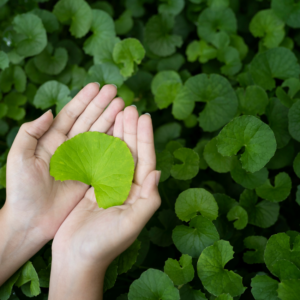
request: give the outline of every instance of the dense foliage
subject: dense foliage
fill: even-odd
[[[7,154],[20,125],[37,117],[46,109],[53,108],[57,113],[87,82],[112,83],[118,86],[118,94],[128,105],[135,104],[140,113],[151,112],[155,130],[155,140],[157,155],[157,169],[162,171],[160,190],[163,204],[132,246],[112,263],[106,274],[104,299],[221,300],[239,299],[298,300],[300,292],[300,230],[299,226],[300,200],[300,65],[300,1],[296,0],[131,0],[94,1],[73,0],[0,0],[0,143],[1,151],[0,162],[1,204],[5,201],[5,168]],[[38,299],[47,299],[51,261],[51,243],[49,243],[17,272],[0,290],[0,299],[25,299],[36,295]]]

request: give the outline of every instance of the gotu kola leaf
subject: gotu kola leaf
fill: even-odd
[[[234,119],[222,129],[217,138],[217,143],[218,151],[224,156],[229,156],[236,155],[244,146],[245,150],[240,159],[242,166],[245,170],[253,173],[263,168],[275,154],[276,148],[276,142],[274,134],[268,125],[253,116],[242,116]]]
[[[130,191],[134,170],[134,163],[133,158],[129,149],[125,143],[119,139],[99,132],[87,132],[78,135],[59,146],[50,161],[50,174],[57,180],[75,180],[83,182],[94,187],[96,199],[99,207],[106,208],[116,205],[121,205],[126,199]]]
[[[198,261],[197,266],[198,275],[202,282],[205,288],[212,294],[216,296],[223,294],[229,294],[233,297],[241,295],[245,290],[242,283],[242,277],[232,271],[224,269],[225,264],[232,259],[234,253],[233,248],[228,241],[221,240],[216,242],[211,246],[207,247],[200,256]]]

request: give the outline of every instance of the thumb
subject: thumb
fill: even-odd
[[[159,208],[161,204],[161,198],[158,191],[158,185],[161,173],[161,171],[153,171],[148,174],[142,185],[141,194],[140,192],[140,197],[133,205],[133,211],[135,215],[134,218],[139,220],[141,222],[141,226],[145,226],[145,225],[155,212]]]
[[[31,122],[25,123],[21,126],[17,135],[12,145],[10,153],[14,155],[21,155],[24,159],[29,158],[33,156],[35,152],[38,141],[50,127],[53,121],[53,115],[51,110],[49,110],[37,119]]]

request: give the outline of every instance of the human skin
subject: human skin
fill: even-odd
[[[60,144],[79,133],[89,131],[97,131],[109,134],[118,133],[117,119],[124,118],[133,111],[137,110],[133,107],[127,108],[125,112],[121,112],[124,106],[123,99],[115,98],[117,90],[114,85],[105,85],[100,91],[98,83],[91,83],[82,89],[71,102],[66,105],[54,120],[51,111],[47,112],[35,121],[22,125],[9,153],[7,161],[7,198],[4,206],[0,211],[0,260],[0,286],[42,247],[55,236],[59,229],[68,226],[63,226],[65,219],[69,220],[86,200],[93,193],[89,186],[80,182],[72,181],[59,182],[49,175],[49,166],[50,158]],[[58,242],[54,241],[53,256],[58,259],[62,257],[59,250]],[[62,247],[72,246],[62,241],[68,240],[68,236],[59,235]],[[149,119],[149,115],[142,117]],[[124,120],[124,126],[126,130],[126,124]],[[56,265],[55,260],[52,265]]]

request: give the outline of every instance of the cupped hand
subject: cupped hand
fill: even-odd
[[[53,264],[52,268],[56,269],[55,264],[60,264],[56,261],[65,261],[71,258],[74,264],[79,265],[91,266],[105,268],[121,253],[133,243],[142,229],[160,205],[161,201],[157,188],[160,177],[160,171],[155,171],[156,161],[154,146],[152,122],[150,116],[146,114],[138,118],[138,113],[135,107],[131,106],[118,114],[114,127],[113,135],[121,139],[126,142],[133,156],[135,163],[135,174],[131,190],[128,198],[123,205],[111,207],[107,209],[99,208],[95,197],[94,190],[92,187],[87,191],[82,199],[66,219],[55,236],[52,248],[53,254]],[[54,269],[52,278],[53,284],[57,281],[58,276]]]
[[[51,157],[57,148],[65,141],[80,133],[88,131],[96,131],[111,134],[117,114],[124,108],[124,100],[115,97],[118,89],[113,85],[106,85],[99,91],[98,83],[90,83],[81,90],[61,111],[54,120],[50,110],[33,122],[23,124],[18,132],[8,156],[7,165],[7,198],[4,208],[9,215],[13,218],[14,230],[18,232],[18,229],[35,231],[37,237],[47,241],[53,238],[59,227],[72,210],[85,195],[90,186],[76,181],[57,182],[49,173],[49,165]]]

